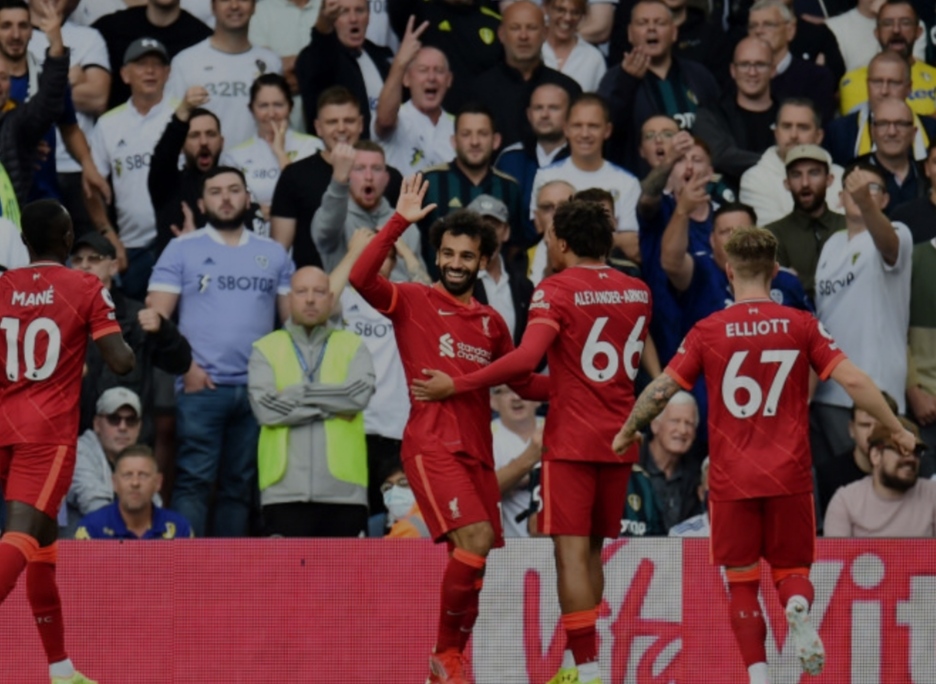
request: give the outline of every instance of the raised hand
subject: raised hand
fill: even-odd
[[[429,22],[425,21],[418,27],[414,29],[415,17],[411,15],[408,20],[404,35],[394,61],[404,68],[408,66],[415,58],[422,46],[419,38],[429,26]]]
[[[637,46],[632,49],[632,51],[625,53],[621,66],[624,71],[635,78],[641,79],[645,76],[650,64],[650,59],[642,46]]]
[[[395,211],[410,223],[416,223],[436,209],[438,205],[432,204],[423,208],[422,204],[429,187],[429,181],[424,181],[421,172],[404,179]]]
[[[412,384],[411,389],[414,398],[419,401],[438,401],[443,400],[453,395],[455,391],[455,387],[453,379],[447,374],[441,371],[424,369],[422,373],[430,378],[427,380],[414,380]]]
[[[179,105],[176,110],[177,117],[184,122],[188,120],[192,111],[197,108],[202,107],[210,100],[210,96],[206,88],[200,85],[196,85],[188,88],[186,91],[182,101]]]
[[[181,228],[174,224],[169,227],[176,237],[192,232],[197,229],[193,213],[187,202],[183,201],[181,204],[181,208],[183,215],[183,224]]]
[[[331,161],[333,168],[333,176],[336,181],[342,183],[347,183],[354,163],[356,152],[352,145],[345,143],[337,143],[331,152]]]
[[[342,12],[341,0],[326,0],[322,4],[316,26],[322,33],[330,33],[334,30],[334,26],[338,18]]]
[[[709,202],[710,198],[706,188],[711,179],[711,174],[698,174],[693,170],[690,174],[683,187],[677,192],[677,211],[687,215],[692,213],[695,209],[704,204]]]
[[[371,240],[376,234],[374,231],[369,228],[364,227],[356,229],[350,239],[348,245],[348,252],[354,254],[360,254]]]
[[[872,202],[871,188],[872,184],[876,185],[883,191],[880,187],[880,179],[874,174],[864,170],[858,169],[849,174],[844,181],[844,188],[860,208],[866,206]]]
[[[285,146],[286,142],[285,139],[288,126],[288,121],[284,120],[280,122],[271,121],[270,126],[273,132],[272,148],[277,155],[287,156]]]

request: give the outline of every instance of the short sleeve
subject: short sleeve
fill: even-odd
[[[535,324],[546,324],[560,332],[562,325],[562,311],[565,293],[557,284],[554,279],[546,279],[534,290],[528,312],[528,325]]]
[[[184,265],[179,239],[177,238],[170,241],[156,263],[149,281],[148,290],[176,294],[181,294],[183,285]]]
[[[641,193],[640,184],[632,177],[627,177],[627,182],[618,201],[617,212],[617,218],[618,222],[617,229],[618,232],[639,232],[639,227],[636,213],[636,209]]]
[[[888,265],[878,251],[878,254],[885,272],[891,274],[904,272],[911,267],[913,247],[913,239],[912,234],[908,227],[900,222],[894,222],[893,225],[899,240],[899,248],[897,260],[893,265]]]
[[[100,174],[106,178],[110,175],[111,169],[110,158],[106,146],[103,131],[104,120],[99,120],[95,126],[90,137],[89,144],[95,166]]]
[[[81,66],[85,69],[96,66],[110,72],[111,68],[109,56],[107,50],[107,46],[100,32],[95,29],[88,29],[88,42],[86,51],[81,62]]]
[[[291,290],[291,279],[295,271],[295,266],[293,260],[286,255],[283,249],[282,262],[280,269],[279,280],[277,290],[277,294],[282,295],[288,295]]]
[[[702,371],[702,365],[704,350],[702,335],[698,326],[694,326],[682,342],[676,353],[670,361],[665,371],[671,377],[686,391],[691,391]]]
[[[808,352],[810,364],[822,380],[826,380],[838,364],[847,358],[843,351],[839,348],[834,340],[818,319],[810,316],[807,322],[808,346]]]
[[[116,320],[115,305],[109,292],[99,280],[90,284],[88,292],[90,303],[88,315],[88,330],[92,338],[96,340],[104,336],[115,333],[120,334],[121,330]]]

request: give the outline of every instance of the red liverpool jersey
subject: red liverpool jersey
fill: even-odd
[[[713,501],[789,495],[812,491],[812,463],[809,440],[808,389],[810,366],[825,380],[845,356],[815,317],[805,312],[776,304],[769,300],[747,300],[711,315],[696,324],[687,336],[665,371],[684,388],[690,390],[701,373],[705,376],[709,407],[710,497]]]
[[[6,365],[0,384],[0,446],[21,443],[74,444],[78,434],[80,386],[89,335],[95,339],[111,333],[120,333],[110,295],[94,275],[69,269],[56,263],[44,262],[6,272],[0,279],[0,360]]]
[[[571,267],[544,280],[532,295],[528,325],[543,324],[553,326],[559,333],[547,352],[550,381],[550,408],[544,431],[545,459],[597,462],[637,462],[638,450],[634,448],[622,457],[613,453],[611,446],[614,437],[635,404],[634,385],[651,316],[651,298],[649,289],[644,283],[608,267]]]
[[[502,318],[495,310],[472,299],[469,305],[463,304],[447,293],[440,284],[431,287],[415,284],[394,284],[393,303],[386,314],[392,321],[407,381],[424,378],[423,369],[438,369],[454,377],[466,374],[484,367],[513,348],[510,332]],[[428,450],[442,450],[467,454],[493,467],[493,449],[490,428],[490,393],[486,388],[453,396],[441,402],[413,402],[403,437],[403,457],[407,458]]]

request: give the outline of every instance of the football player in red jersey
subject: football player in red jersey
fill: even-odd
[[[825,658],[824,646],[807,614],[815,593],[808,574],[814,558],[815,529],[808,410],[810,369],[841,384],[857,406],[882,422],[905,453],[912,453],[916,443],[912,434],[904,429],[873,382],[842,353],[817,319],[805,312],[776,304],[770,299],[770,282],[777,272],[776,256],[777,242],[769,231],[759,228],[738,228],[726,245],[727,273],[734,291],[735,304],[700,321],[693,327],[663,374],[646,387],[614,441],[614,450],[622,454],[640,440],[640,433],[679,389],[690,389],[700,374],[705,377],[709,403],[709,504],[712,562],[726,567],[730,598],[731,624],[752,684],[768,683],[765,645],[766,625],[758,600],[761,557],[769,564],[802,668],[811,675],[821,672]]]
[[[22,212],[22,234],[30,253],[30,265],[4,273],[0,279],[0,359],[5,360],[5,371],[0,379],[0,477],[7,504],[7,527],[0,541],[0,603],[9,595],[22,571],[26,569],[27,594],[50,665],[52,684],[85,684],[91,681],[76,672],[65,650],[61,604],[55,579],[58,508],[70,486],[74,469],[79,417],[79,395],[88,337],[93,338],[108,366],[117,374],[126,374],[134,368],[134,354],[122,337],[109,294],[96,276],[64,267],[74,241],[71,218],[62,206],[53,200],[44,200],[27,205]]]
[[[609,446],[621,419],[635,402],[634,386],[651,314],[651,296],[647,285],[604,264],[613,243],[613,226],[606,210],[598,203],[573,200],[559,207],[545,237],[551,266],[556,273],[542,281],[532,296],[527,330],[517,350],[484,369],[454,379],[436,370],[426,372],[432,379],[414,382],[414,398],[422,400],[438,399],[527,377],[546,354],[550,371],[549,414],[545,424],[541,490],[543,502],[539,528],[554,539],[560,604],[569,650],[554,683],[600,684],[596,631],[597,611],[602,599],[604,581],[601,553],[605,537],[618,538],[631,467],[639,456],[636,448],[620,457]]]
[[[500,493],[494,466],[488,391],[483,388],[444,402],[413,404],[403,436],[401,455],[406,475],[434,540],[446,540],[453,551],[443,578],[438,635],[434,654],[430,659],[430,684],[462,684],[467,681],[463,653],[476,619],[486,558],[492,547],[503,546],[500,511]],[[382,264],[406,228],[426,216],[435,206],[421,207],[428,187],[419,174],[404,180],[394,216],[370,242],[351,270],[350,282],[371,305],[392,320],[407,380],[412,383],[427,367],[438,366],[458,376],[484,366],[513,349],[510,330],[495,309],[478,303],[471,295],[479,272],[496,248],[496,234],[475,212],[455,211],[432,225],[430,240],[436,250],[441,280],[431,287],[413,283],[392,283],[378,274]],[[545,400],[547,379],[538,378],[514,386],[525,398]]]

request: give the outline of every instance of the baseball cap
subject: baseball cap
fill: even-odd
[[[125,51],[123,61],[124,65],[134,62],[149,54],[155,54],[161,57],[167,65],[170,63],[168,53],[164,45],[159,41],[155,39],[146,37],[142,37],[132,42]]]
[[[890,430],[885,426],[881,424],[877,424],[870,434],[868,442],[871,447],[899,449],[894,441]],[[922,441],[918,427],[911,421],[903,417],[897,417],[902,426],[912,433],[916,441],[915,453],[920,453],[927,448],[925,443]]]
[[[489,216],[503,223],[509,223],[509,213],[506,204],[500,200],[488,194],[482,194],[475,198],[466,208],[483,216]]]
[[[89,247],[94,253],[111,258],[116,258],[116,250],[113,244],[97,231],[91,230],[76,239],[73,245],[72,254],[75,254],[81,247]]]
[[[831,168],[831,159],[827,151],[818,145],[812,144],[805,144],[792,147],[787,153],[785,161],[785,168],[797,161],[804,160],[813,160],[825,164],[827,168]]]
[[[123,406],[128,406],[136,412],[137,416],[141,416],[141,403],[137,394],[133,391],[123,387],[114,387],[105,391],[98,400],[96,406],[96,411],[98,415],[109,415],[114,413]]]

